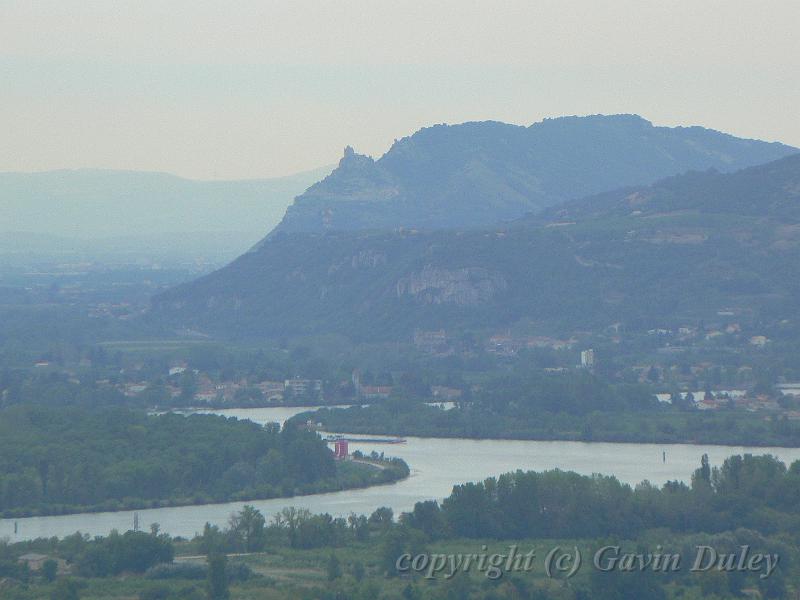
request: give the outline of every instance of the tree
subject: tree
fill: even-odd
[[[759,587],[763,598],[779,600],[787,597],[787,593],[785,580],[780,572],[775,572],[771,576],[759,581]]]
[[[351,530],[356,541],[366,541],[369,537],[369,523],[367,517],[363,515],[356,515],[355,513],[351,513],[348,518],[348,523]]]
[[[297,535],[298,527],[311,518],[311,514],[309,510],[305,509],[298,509],[295,507],[285,507],[281,512],[274,516],[273,521],[276,528],[287,531],[290,546],[294,548],[297,546],[298,539]]]
[[[77,584],[72,579],[61,579],[56,584],[51,594],[51,600],[79,600],[80,598]]]
[[[261,513],[252,506],[246,505],[240,513],[232,515],[229,522],[231,532],[237,539],[244,550],[250,552],[263,550],[266,543],[265,530],[265,519]]]
[[[397,560],[404,552],[406,544],[404,532],[399,528],[389,530],[385,533],[380,548],[380,565],[383,572],[390,577],[398,575],[397,566]]]
[[[326,567],[327,577],[328,581],[333,581],[340,578],[342,576],[342,572],[340,563],[335,553],[332,552],[329,557]]]
[[[711,477],[711,471],[709,463],[709,458],[707,454],[703,454],[701,461],[701,466],[699,474],[701,479],[706,483],[710,483]]]
[[[216,552],[220,552],[224,550],[226,545],[226,537],[218,526],[206,522],[202,536],[200,536],[200,549],[202,553],[208,556]]]
[[[703,595],[706,596],[716,595],[722,597],[726,590],[727,584],[726,574],[718,571],[699,572],[697,576],[700,584],[700,588]]]
[[[391,526],[394,517],[392,509],[387,507],[379,507],[369,516],[369,524],[381,530],[384,530]]]
[[[430,539],[436,539],[444,536],[446,525],[437,501],[424,501],[415,503],[413,512],[404,514],[405,520],[409,526],[422,530]]]
[[[228,579],[226,571],[227,563],[227,558],[225,554],[217,553],[209,555],[208,562],[207,591],[209,600],[228,600],[230,596],[228,584]]]
[[[402,598],[405,600],[416,600],[420,597],[415,587],[410,583],[403,588],[402,593]]]
[[[172,596],[169,588],[163,585],[159,585],[140,592],[139,596],[139,600],[167,600]]]
[[[183,402],[191,402],[193,399],[197,391],[197,381],[193,371],[188,369],[182,373],[179,381],[181,393],[180,394],[180,400]]]
[[[89,545],[76,561],[79,572],[83,575],[93,577],[99,577],[118,574],[124,571],[130,571],[140,573],[157,564],[172,562],[174,555],[174,548],[170,537],[164,534],[156,535],[139,532],[129,531],[121,535],[113,530],[108,537],[96,540]]]
[[[743,589],[746,582],[746,575],[743,571],[734,570],[726,572],[728,589],[731,594],[737,597],[741,595]]]
[[[58,564],[55,560],[51,559],[47,559],[42,565],[41,572],[42,576],[46,582],[53,582],[56,578],[58,570]]]

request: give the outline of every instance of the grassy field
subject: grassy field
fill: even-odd
[[[279,547],[260,553],[229,555],[229,566],[247,565],[250,574],[247,579],[233,582],[230,587],[230,600],[293,600],[297,599],[388,600],[412,598],[449,600],[525,598],[568,600],[576,599],[575,590],[589,587],[597,574],[591,564],[593,553],[603,544],[622,544],[626,551],[642,551],[643,543],[651,549],[663,543],[666,552],[674,551],[692,556],[688,549],[699,543],[721,544],[725,540],[711,536],[677,536],[661,531],[652,531],[636,542],[561,539],[543,540],[456,540],[424,543],[418,551],[434,554],[507,554],[512,543],[520,554],[534,552],[530,570],[504,574],[496,579],[487,578],[485,570],[473,569],[449,579],[441,573],[431,579],[418,575],[387,576],[381,562],[381,546],[376,541],[349,544],[345,547],[302,550]],[[80,600],[198,600],[207,598],[204,579],[175,579],[155,581],[145,576],[124,575],[99,579],[75,579],[80,591]],[[732,598],[718,573],[691,574],[687,560],[678,575],[655,573],[650,576],[663,588],[665,599]],[[545,570],[546,557],[555,547],[570,553],[577,547],[583,556],[581,568],[569,579],[555,573],[550,577]],[[0,595],[5,600],[50,599],[55,585],[35,581],[26,589],[20,587],[3,590]],[[197,550],[192,543],[178,544],[176,563],[205,564],[205,557],[192,554]],[[757,589],[758,582],[749,580],[743,586],[744,594],[757,598],[762,596]],[[331,580],[329,566],[332,555],[336,556],[341,573]],[[796,576],[786,574],[790,589],[797,585]],[[796,560],[794,548],[791,556],[782,557],[788,564]],[[614,576],[602,572],[601,577]]]

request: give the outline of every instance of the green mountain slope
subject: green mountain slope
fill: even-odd
[[[520,221],[533,223],[571,219],[585,220],[635,214],[642,217],[681,211],[692,211],[699,215],[708,214],[733,214],[755,217],[766,217],[796,221],[800,218],[798,163],[800,154],[793,154],[783,159],[752,167],[730,174],[725,174],[712,170],[701,172],[692,172],[662,180],[647,188],[632,188],[629,193],[614,191],[568,203]]]
[[[538,321],[565,328],[600,327],[621,321],[632,326],[654,326],[679,316],[707,317],[722,309],[740,311],[752,318],[790,318],[800,309],[800,154],[770,164],[730,174],[692,173],[645,186],[593,197],[493,230],[295,233],[275,233],[260,246],[223,269],[156,297],[152,314],[170,328],[191,327],[220,335],[242,337],[338,332],[360,339],[409,339],[414,329],[508,326],[519,321]]]
[[[641,185],[690,170],[714,169],[727,172],[777,159],[797,151],[787,146],[743,139],[700,127],[655,127],[648,121],[634,115],[553,118],[525,127],[495,122],[479,122],[432,126],[396,142],[377,162],[348,148],[337,169],[294,200],[277,230],[287,232],[307,232],[368,229],[482,227],[507,221],[552,205],[628,185]]]

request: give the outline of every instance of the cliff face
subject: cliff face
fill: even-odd
[[[233,338],[338,333],[358,339],[409,339],[414,330],[508,327],[519,321],[592,328],[618,323],[662,325],[674,316],[713,319],[719,310],[740,310],[756,319],[794,319],[800,308],[800,155],[731,174],[696,173],[668,179],[651,186],[618,191],[572,203],[505,227],[484,230],[280,233],[223,269],[156,297],[152,314],[172,330],[192,329]]]
[[[356,154],[352,147],[348,146],[336,169],[323,180],[314,184],[288,207],[279,229],[281,231],[321,231],[333,229],[354,229],[367,228],[368,222],[363,218],[371,209],[373,203],[386,203],[400,195],[400,188],[392,175],[368,156]]]
[[[409,296],[418,302],[425,304],[453,304],[459,306],[474,306],[488,302],[499,292],[505,291],[509,286],[501,274],[491,272],[487,269],[478,267],[466,267],[458,269],[450,269],[438,268],[432,265],[426,265],[423,269],[399,280],[396,287],[398,297]]]
[[[665,177],[690,170],[727,172],[781,158],[797,150],[783,145],[743,139],[699,127],[683,128],[654,127],[650,122],[634,115],[553,118],[527,127],[491,122],[431,126],[394,143],[387,153],[376,161],[347,147],[337,169],[296,198],[275,232],[308,232],[364,230],[478,228],[506,222],[570,200],[626,186],[648,184]]]

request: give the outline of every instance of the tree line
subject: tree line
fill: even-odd
[[[249,589],[274,585],[268,577],[262,581],[242,564],[226,559],[226,555],[292,550],[284,555],[298,557],[325,571],[326,585],[303,583],[303,598],[318,600],[383,597],[424,600],[483,600],[505,598],[548,600],[665,600],[669,598],[735,598],[758,589],[763,599],[787,598],[787,576],[795,568],[798,552],[796,541],[800,528],[800,461],[788,466],[771,456],[732,456],[715,469],[704,455],[689,484],[671,481],[660,487],[645,482],[632,488],[611,477],[582,475],[560,471],[508,473],[479,482],[458,484],[443,502],[424,501],[397,518],[390,508],[380,508],[369,515],[332,516],[289,507],[268,518],[251,505],[232,515],[225,528],[207,524],[202,534],[190,541],[170,539],[153,526],[150,533],[130,532],[92,539],[78,534],[61,540],[38,540],[11,546],[0,544],[0,573],[17,578],[26,577],[14,558],[26,551],[46,552],[70,561],[74,574],[88,578],[108,577],[123,573],[143,573],[144,579],[164,583],[141,592],[140,600],[177,599],[184,583],[206,582],[185,586],[193,594],[186,598],[229,598],[229,586],[253,578]],[[683,571],[669,574],[588,572],[565,585],[548,585],[511,575],[495,582],[459,576],[451,581],[428,582],[421,576],[399,575],[396,560],[404,553],[416,554],[458,544],[473,551],[476,545],[511,540],[573,540],[587,550],[613,542],[632,552],[646,552],[658,543],[689,556],[696,543],[710,544],[724,552],[747,546],[781,555],[780,569],[767,579],[735,572],[697,575]],[[182,544],[184,553],[207,555],[206,565],[173,563],[174,544]],[[370,561],[354,560],[342,548],[358,549]],[[382,596],[381,589],[395,591]]]
[[[261,426],[251,422],[210,415],[185,416],[172,414],[156,416],[122,408],[89,409],[78,407],[17,406],[0,411],[0,511],[4,516],[115,509],[284,496],[337,489],[335,462],[327,446],[315,433],[292,427],[281,429],[276,425]]]

